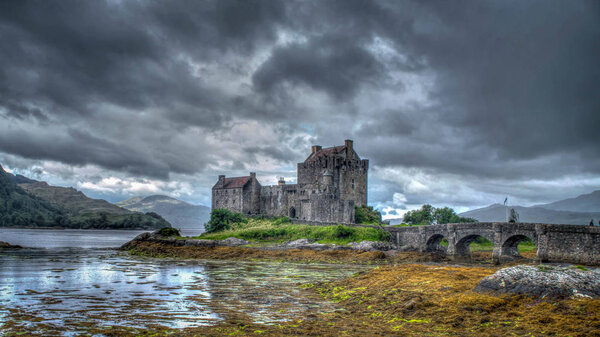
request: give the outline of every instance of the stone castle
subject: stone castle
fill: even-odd
[[[297,184],[286,184],[282,177],[277,185],[263,187],[257,179],[255,173],[251,172],[249,176],[227,178],[220,174],[218,181],[212,188],[212,209],[222,208],[248,215],[284,216],[305,221],[354,223],[354,210],[355,206],[367,205],[367,184],[369,161],[365,159],[361,159],[354,150],[352,140],[345,140],[344,145],[325,148],[317,145],[313,146],[311,153],[305,161],[297,164]]]

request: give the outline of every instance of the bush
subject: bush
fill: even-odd
[[[355,233],[355,229],[347,226],[339,225],[337,225],[334,230],[334,237],[342,239],[352,237]]]
[[[170,236],[180,236],[180,234],[179,230],[176,229],[171,227],[163,227],[157,231],[157,234],[163,236],[167,237]]]
[[[208,223],[205,224],[205,229],[206,233],[211,233],[226,230],[231,228],[231,223],[237,223],[244,222],[244,219],[241,213],[234,213],[229,210],[225,209],[215,209],[211,211],[211,217]]]
[[[363,206],[355,206],[355,223],[360,224],[377,224],[381,223],[382,219],[381,213],[373,208],[372,206],[361,205]]]

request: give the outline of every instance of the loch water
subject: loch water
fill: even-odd
[[[134,257],[114,249],[140,233],[136,231],[95,231],[16,229],[0,229],[0,240],[30,248],[0,251],[0,331],[7,322],[31,328],[38,325],[68,334],[76,333],[83,325],[146,327],[156,324],[176,328],[214,324],[231,316],[243,315],[255,322],[272,323],[288,319],[308,311],[322,312],[334,310],[333,305],[317,296],[305,296],[306,290],[300,285],[338,279],[366,269],[365,266],[330,264],[302,264],[271,262],[210,260],[175,260]],[[15,322],[15,312],[30,319]]]

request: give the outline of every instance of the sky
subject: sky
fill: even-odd
[[[297,163],[308,157],[311,145],[333,146],[351,138],[360,157],[370,160],[368,201],[392,219],[425,203],[463,211],[503,201],[507,195],[511,204],[528,205],[549,202],[600,189],[600,4],[596,1],[312,1],[99,1],[0,1],[0,164],[9,171],[58,185],[75,187],[88,195],[115,202],[137,195],[164,194],[197,204],[210,205],[210,189],[220,175],[239,176],[255,170],[262,185],[275,184],[279,175],[294,183]]]

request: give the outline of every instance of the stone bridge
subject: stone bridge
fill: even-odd
[[[536,262],[564,262],[594,265],[600,265],[600,227],[576,225],[540,224],[528,223],[484,223],[443,224],[426,226],[400,227],[384,227],[389,231],[399,248],[424,252],[443,252],[454,258],[462,258],[471,256],[469,245],[479,237],[483,237],[494,243],[493,258],[494,263],[499,263],[520,257],[517,247],[520,242],[530,238],[537,246]],[[445,237],[448,242],[448,246],[443,248],[440,244]]]

